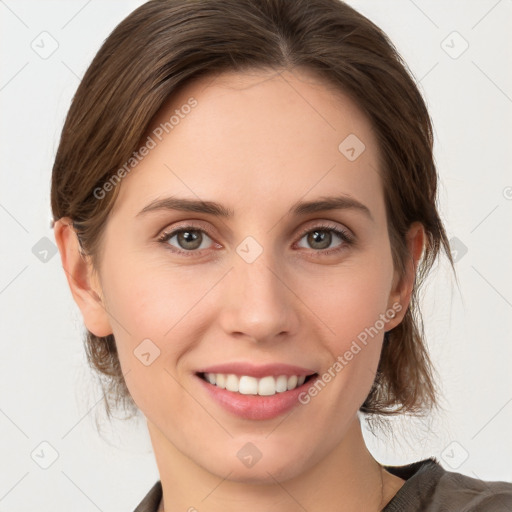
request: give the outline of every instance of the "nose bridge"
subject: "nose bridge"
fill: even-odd
[[[270,247],[266,248],[260,245],[253,237],[249,237],[239,244],[233,257],[233,269],[230,273],[226,301],[223,308],[222,316],[225,330],[231,333],[242,333],[252,338],[256,341],[263,341],[274,337],[283,332],[295,331],[297,318],[294,311],[293,296],[284,283],[286,279],[283,275],[283,266],[279,257]]]

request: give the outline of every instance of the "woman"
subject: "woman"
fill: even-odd
[[[339,0],[198,0],[148,1],[125,19],[104,43],[81,82],[66,120],[52,173],[52,203],[56,239],[69,285],[86,324],[88,357],[95,368],[111,379],[105,397],[145,416],[161,478],[135,510],[142,512],[189,510],[310,511],[506,510],[512,508],[512,484],[487,482],[445,471],[433,457],[404,467],[383,466],[365,448],[359,417],[426,412],[436,404],[436,390],[419,320],[417,290],[442,249],[453,266],[447,237],[436,207],[437,175],[432,155],[432,127],[424,101],[390,41],[373,23]]]

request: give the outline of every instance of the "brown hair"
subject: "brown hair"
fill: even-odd
[[[92,192],[109,180],[137,149],[152,119],[166,100],[194,78],[225,71],[306,68],[315,72],[328,84],[348,94],[370,119],[379,142],[388,228],[395,268],[403,274],[409,255],[404,236],[413,221],[422,222],[427,236],[426,245],[417,273],[410,305],[401,323],[386,334],[374,384],[360,411],[374,414],[419,413],[436,405],[436,390],[432,367],[424,343],[423,325],[418,305],[418,290],[442,248],[453,266],[448,240],[436,207],[437,173],[433,157],[433,136],[431,122],[425,103],[406,65],[389,39],[375,24],[339,0],[153,0],[139,7],[118,25],[99,50],[80,83],[67,116],[53,167],[51,194],[52,218],[70,217],[85,255],[91,258],[93,268],[99,269],[104,224],[119,192],[119,186],[99,200]],[[132,410],[137,410],[124,381],[113,335],[98,337],[87,330],[85,343],[89,362],[101,378],[107,413],[110,418],[109,399]]]

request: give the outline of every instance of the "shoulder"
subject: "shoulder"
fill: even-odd
[[[444,471],[436,488],[436,494],[443,505],[448,504],[457,511],[457,506],[462,510],[472,510],[484,512],[499,512],[512,510],[512,483],[497,481],[486,481],[457,473],[448,471]]]
[[[160,480],[156,482],[143,499],[134,510],[134,512],[157,512],[159,507],[162,496],[162,486]]]
[[[500,481],[486,481],[461,474],[445,470],[434,457],[404,466],[384,466],[386,470],[406,480],[404,484],[384,509],[384,512],[416,511],[429,512],[441,512],[445,511],[456,512],[497,512],[512,511],[512,483]]]

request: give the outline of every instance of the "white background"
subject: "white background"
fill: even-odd
[[[0,0],[1,73],[0,77],[1,151],[0,217],[1,233],[0,309],[2,321],[2,355],[0,359],[0,511],[131,511],[159,477],[144,421],[106,423],[102,415],[102,403],[84,359],[82,318],[70,294],[58,253],[43,263],[33,254],[33,248],[44,236],[55,242],[50,225],[50,175],[63,121],[80,79],[105,37],[141,1],[28,1]],[[440,209],[456,253],[460,288],[453,282],[445,260],[439,265],[424,291],[424,315],[429,345],[444,394],[444,413],[424,421],[396,421],[394,438],[366,433],[367,442],[379,462],[401,465],[435,455],[446,468],[483,479],[512,481],[512,371],[512,229],[512,95],[511,0],[450,1],[402,0],[353,0],[349,3],[385,30],[403,55],[427,100],[436,131],[435,155],[440,176]],[[59,44],[55,52],[44,60],[32,48],[44,30]],[[50,462],[52,450],[47,441],[59,456],[47,470],[38,465]],[[96,431],[96,418],[102,428],[102,437]]]

